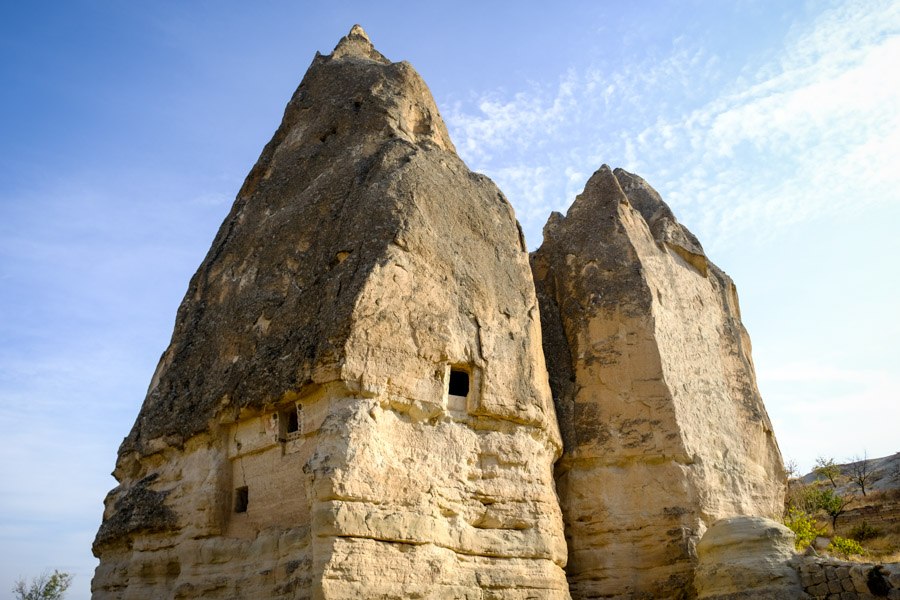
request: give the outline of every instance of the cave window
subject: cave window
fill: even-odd
[[[287,416],[286,431],[289,434],[297,432],[300,430],[299,423],[299,419],[298,410],[294,409],[287,412]]]
[[[282,441],[290,439],[294,439],[302,435],[302,430],[301,407],[298,403],[297,405],[292,405],[287,409],[279,412],[279,433]]]
[[[460,396],[464,397],[468,396],[470,384],[470,376],[468,372],[459,368],[451,368],[448,385],[448,394],[454,396]]]
[[[246,513],[248,509],[249,499],[248,486],[237,487],[235,491],[234,506],[235,513]]]

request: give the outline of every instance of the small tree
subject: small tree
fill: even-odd
[[[842,496],[838,494],[832,489],[821,490],[819,497],[819,507],[827,513],[831,517],[832,523],[832,530],[836,532],[836,524],[839,516],[845,513],[847,508],[851,501],[851,498]]]
[[[861,458],[857,456],[853,457],[851,464],[848,465],[850,472],[850,480],[859,487],[863,496],[866,496],[866,489],[873,483],[875,474],[865,451]]]
[[[32,580],[28,585],[24,579],[19,579],[15,584],[12,591],[16,600],[62,600],[67,590],[71,584],[73,576],[71,574],[54,570],[53,574],[44,573]]]
[[[839,465],[835,464],[834,459],[822,457],[821,456],[816,459],[816,465],[813,470],[816,475],[829,481],[833,488],[837,488],[837,481],[841,475],[841,471]]]
[[[794,480],[795,480],[800,476],[798,464],[794,459],[788,459],[784,465],[784,470],[786,478],[789,484]]]

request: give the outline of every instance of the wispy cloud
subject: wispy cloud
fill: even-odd
[[[591,172],[604,162],[634,170],[648,179],[710,246],[726,244],[731,236],[749,228],[770,231],[800,220],[889,200],[900,183],[900,87],[892,74],[900,60],[900,6],[887,0],[859,0],[824,11],[813,22],[796,25],[785,39],[781,51],[762,64],[750,66],[723,87],[719,58],[683,39],[674,40],[668,56],[648,58],[610,70],[598,68],[565,71],[554,86],[535,85],[509,96],[496,91],[452,105],[446,116],[458,148],[471,167],[492,176],[513,201],[532,247],[539,241],[539,232],[550,210],[565,210]]]

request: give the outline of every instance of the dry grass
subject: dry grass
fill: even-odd
[[[859,563],[878,563],[883,564],[900,562],[900,552],[896,552],[891,554],[886,554],[882,555],[869,552],[863,555],[840,556],[836,556],[833,558],[838,558],[843,561]]]
[[[892,512],[900,510],[900,490],[894,490],[870,492],[866,497],[858,497],[847,507],[851,514],[839,516],[836,531],[832,529],[831,519],[821,513],[816,516],[817,524],[825,530],[828,537],[836,535],[853,539],[853,529],[866,521],[864,515],[854,516],[854,511],[859,511],[866,507],[878,507],[883,511]],[[876,531],[874,535],[865,539],[858,540],[866,551],[864,555],[847,557],[836,556],[834,557],[855,562],[900,563],[900,518],[892,522],[868,522]]]
[[[886,562],[900,562],[900,523],[894,523],[889,525],[881,524],[875,525],[877,533],[873,536],[859,541],[868,554],[861,557],[861,561]],[[842,525],[839,520],[837,534],[843,537],[852,537],[853,526],[849,524]]]
[[[895,532],[863,541],[862,545],[868,553],[865,558],[876,562],[900,562],[900,536]]]

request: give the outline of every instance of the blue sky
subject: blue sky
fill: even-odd
[[[872,457],[897,452],[900,417],[900,278],[897,224],[900,220],[900,4],[888,1],[804,2],[754,1],[503,3],[293,3],[181,2],[110,2],[5,3],[0,14],[0,286],[0,587],[7,590],[15,578],[58,567],[77,574],[70,599],[87,599],[94,561],[90,552],[119,443],[133,422],[159,356],[169,340],[177,306],[247,172],[274,131],[289,98],[317,50],[326,53],[358,21],[388,58],[410,61],[430,85],[463,160],[493,178],[513,203],[532,249],[551,210],[565,210],[600,163],[624,167],[648,179],[738,285],[745,324],[751,333],[760,386],[784,454],[807,469],[818,454],[845,459],[865,451]]]

